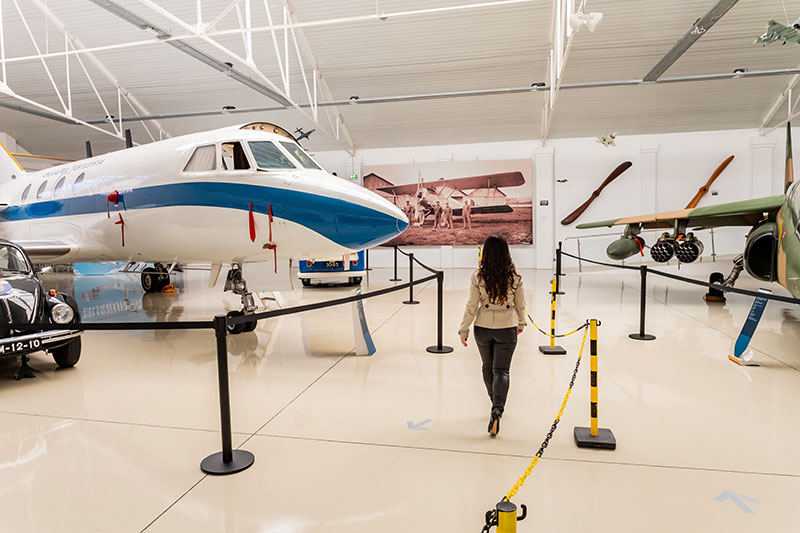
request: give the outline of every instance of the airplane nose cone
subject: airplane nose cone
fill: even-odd
[[[408,220],[404,213],[393,204],[376,194],[357,185],[353,185],[351,189],[341,195],[335,214],[336,226],[340,239],[340,244],[355,251],[378,245],[390,240],[407,229],[409,224]]]

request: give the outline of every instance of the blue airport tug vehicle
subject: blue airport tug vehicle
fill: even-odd
[[[347,257],[339,257],[314,261],[309,260],[305,261],[300,261],[298,276],[304,286],[310,286],[313,280],[346,279],[350,285],[359,285],[362,280],[363,274],[365,270],[365,251],[362,250]]]

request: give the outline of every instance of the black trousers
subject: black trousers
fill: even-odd
[[[492,403],[492,410],[502,414],[506,402],[510,380],[509,373],[513,355],[517,342],[517,327],[498,329],[492,329],[475,326],[474,331],[475,340],[482,360],[482,373],[487,392]]]

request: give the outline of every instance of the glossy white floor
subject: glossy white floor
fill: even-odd
[[[557,411],[575,362],[580,335],[562,340],[568,356],[546,359],[536,349],[547,340],[530,328],[521,336],[513,367],[511,393],[499,438],[486,435],[488,408],[475,347],[462,348],[456,337],[469,271],[446,272],[445,339],[456,351],[439,357],[424,351],[435,339],[435,283],[416,290],[420,305],[404,306],[405,292],[372,299],[365,304],[378,353],[370,358],[350,355],[353,345],[350,308],[337,308],[263,322],[256,332],[230,339],[230,357],[234,444],[255,453],[256,463],[245,472],[225,477],[203,476],[198,463],[220,447],[214,338],[212,332],[86,332],[82,359],[76,368],[59,371],[45,353],[33,357],[36,379],[13,382],[14,363],[0,361],[0,529],[4,532],[336,532],[481,531],[484,513],[506,493],[536,452]],[[726,306],[706,306],[700,289],[651,276],[648,281],[648,331],[659,337],[650,343],[629,340],[638,320],[638,272],[616,271],[568,273],[560,301],[560,329],[571,328],[592,317],[600,319],[600,423],[617,435],[617,451],[578,450],[571,428],[589,423],[588,360],[584,363],[562,422],[544,457],[514,501],[527,504],[529,515],[518,531],[797,531],[800,527],[800,456],[797,451],[800,399],[800,309],[771,302],[752,344],[761,367],[741,368],[726,358],[750,307],[750,298],[730,295]],[[199,320],[237,306],[236,298],[208,288],[206,272],[186,272],[175,295],[142,296],[135,276],[49,277],[48,282],[74,291],[87,320]],[[546,323],[550,272],[524,272],[531,315]],[[286,294],[290,304],[345,295],[344,288],[310,288]],[[371,289],[388,286],[389,271],[373,270],[364,283]],[[701,264],[681,271],[704,279],[713,265]],[[743,277],[740,287],[759,287],[754,280]]]

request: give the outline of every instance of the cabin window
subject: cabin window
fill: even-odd
[[[24,189],[21,196],[21,202],[25,202],[30,192],[31,188],[31,184],[28,184]]]
[[[216,169],[216,149],[214,145],[209,145],[207,146],[201,146],[195,149],[195,150],[183,171],[187,172],[212,171]]]
[[[296,168],[295,164],[273,143],[268,141],[254,141],[248,143],[255,157],[258,168],[263,169],[291,169]]]
[[[66,176],[64,176],[59,179],[54,188],[53,192],[53,196],[56,197],[60,197],[63,195],[65,182],[66,180]]]
[[[29,270],[28,264],[22,252],[16,248],[8,245],[0,246],[0,270],[16,272],[28,272]]]
[[[240,142],[229,142],[222,144],[222,153],[223,165],[225,170],[247,170],[251,168],[246,154]]]
[[[281,144],[305,169],[321,169],[300,146],[291,142],[281,142]]]
[[[36,199],[42,199],[45,195],[45,193],[48,183],[46,179],[39,187],[36,194]]]
[[[82,186],[82,184],[84,180],[85,174],[81,173],[76,179],[73,184],[72,187],[72,193],[75,194],[79,191]]]

